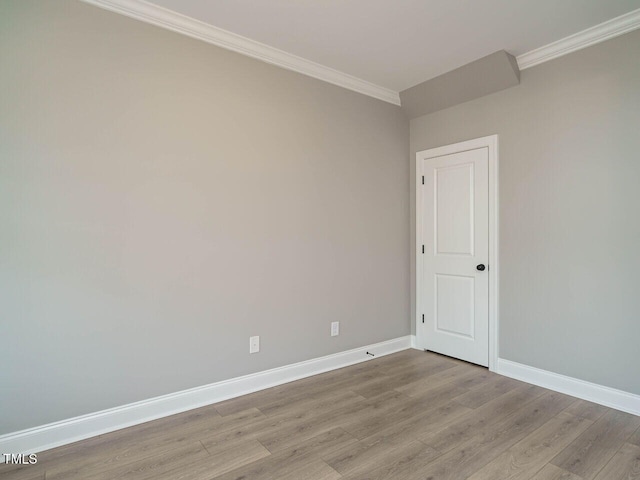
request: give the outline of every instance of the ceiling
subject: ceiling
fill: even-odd
[[[640,8],[640,0],[245,0],[152,0],[152,3],[359,78],[394,91],[400,91],[502,49],[517,56],[628,12]]]

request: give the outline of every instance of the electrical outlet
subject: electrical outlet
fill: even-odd
[[[332,322],[331,325],[331,336],[338,336],[339,334],[339,322]]]
[[[260,337],[258,336],[254,336],[250,337],[250,354],[257,353],[259,352],[260,348]]]

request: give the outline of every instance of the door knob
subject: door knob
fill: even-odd
[[[477,265],[476,269],[479,271],[483,271],[485,270],[485,266],[484,264],[481,264]]]

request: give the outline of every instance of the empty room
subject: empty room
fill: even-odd
[[[640,480],[640,0],[0,0],[0,480]]]

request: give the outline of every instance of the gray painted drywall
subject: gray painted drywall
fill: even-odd
[[[55,421],[409,334],[409,288],[408,121],[400,108],[76,1],[4,0],[0,5],[0,333],[0,434]],[[261,353],[248,355],[249,335],[261,335]],[[341,321],[340,337],[330,337],[330,321]]]
[[[426,81],[400,92],[402,108],[411,119],[469,101],[519,84],[520,74],[516,59],[503,50],[489,55],[432,79]]]
[[[412,178],[415,174],[415,152],[491,134],[499,134],[500,210],[500,356],[506,359],[596,383],[640,394],[639,354],[640,324],[640,301],[638,277],[640,270],[640,152],[640,30],[521,72],[521,85],[411,121]],[[411,207],[414,220],[415,186],[411,189]],[[412,219],[412,243],[415,238],[415,223]]]

